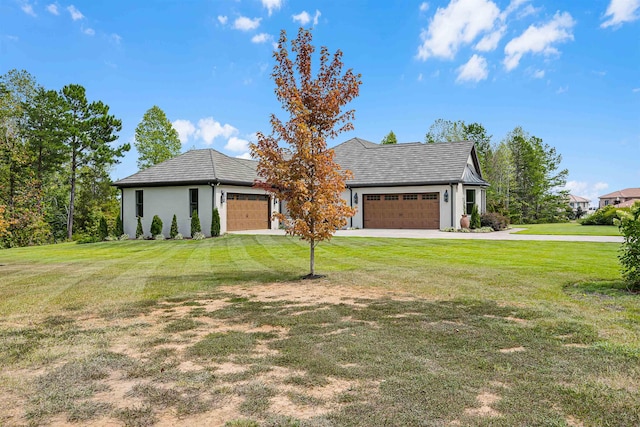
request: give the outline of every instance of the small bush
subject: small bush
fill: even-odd
[[[158,215],[154,215],[151,225],[150,230],[152,236],[154,236],[158,235],[162,233],[163,223],[161,219]]]
[[[145,234],[144,233],[141,221],[141,217],[137,217],[136,240],[137,239],[138,239]]]
[[[145,236],[142,234],[140,235],[135,239],[140,240],[145,240]]]
[[[128,234],[124,233],[123,234],[119,236],[118,240],[122,241],[127,240],[131,239],[130,238],[130,236]]]
[[[636,203],[632,208],[630,212],[622,215],[622,220],[616,221],[624,238],[619,259],[622,266],[622,275],[630,290],[640,290],[640,203]]]
[[[197,211],[194,211],[191,218],[191,236],[194,237],[196,233],[201,233],[202,231]]]
[[[217,208],[214,208],[213,211],[212,215],[211,228],[211,235],[212,237],[216,237],[220,235],[220,218],[219,213]]]
[[[623,208],[617,209],[614,205],[610,205],[599,209],[589,216],[579,221],[583,225],[614,225],[615,219],[620,220],[624,216],[624,212],[630,212],[629,208]]]
[[[161,234],[154,235],[154,240],[165,240],[165,236],[164,235],[160,233]]]
[[[480,216],[477,205],[475,204],[474,203],[472,210],[470,221],[470,228],[472,229],[476,229],[481,227],[481,221]]]
[[[79,244],[85,244],[96,243],[100,241],[101,241],[98,237],[89,235],[85,235],[79,238],[75,241]]]
[[[193,240],[202,240],[206,238],[206,237],[203,233],[199,232],[196,232],[192,237]]]
[[[120,236],[124,234],[123,223],[120,214],[119,213],[116,219],[115,233],[114,231],[115,236]]]
[[[499,213],[495,212],[488,212],[481,215],[481,227],[491,227],[494,231],[498,231],[507,229],[509,225],[509,219],[503,215]]]
[[[98,237],[100,241],[105,240],[108,236],[109,235],[108,231],[108,227],[106,218],[102,215],[100,218],[98,230]]]
[[[183,235],[181,233],[177,233],[173,238],[175,240],[183,240]]]
[[[170,237],[171,239],[175,239],[175,238],[179,233],[176,215],[174,213],[173,217],[170,232]]]

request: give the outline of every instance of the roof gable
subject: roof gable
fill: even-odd
[[[640,188],[629,188],[617,191],[598,197],[601,199],[621,197],[619,198],[640,198]]]

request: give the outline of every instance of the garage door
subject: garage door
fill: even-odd
[[[227,196],[227,231],[249,230],[266,229],[270,228],[269,198],[265,195],[246,194],[236,193],[229,193]]]
[[[365,195],[363,208],[364,222],[364,228],[401,229],[440,229],[439,193],[415,193],[411,194],[373,194]]]

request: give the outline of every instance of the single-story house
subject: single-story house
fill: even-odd
[[[589,208],[590,200],[583,197],[573,195],[569,193],[568,198],[568,203],[574,212],[575,213],[579,207],[581,211],[586,213]]]
[[[640,188],[629,188],[617,191],[616,191],[599,197],[599,208],[611,205],[618,205],[622,203],[636,200],[640,200]],[[631,202],[632,206],[633,202]]]
[[[434,144],[413,143],[381,145],[358,138],[353,138],[333,148],[336,162],[354,174],[342,196],[349,205],[357,208],[357,212],[347,226],[357,228],[392,228],[439,229],[447,227],[459,227],[459,220],[463,213],[470,214],[474,204],[484,213],[486,204],[486,189],[489,185],[482,177],[474,144],[466,141]],[[179,231],[186,236],[190,236],[190,220],[192,212],[197,211],[205,235],[209,235],[212,212],[217,207],[221,220],[221,232],[258,229],[278,229],[279,223],[271,218],[273,212],[286,212],[286,208],[262,189],[254,188],[257,161],[230,157],[212,149],[199,149],[189,151],[174,158],[117,181],[113,185],[121,189],[121,214],[125,234],[135,235],[137,217],[141,218],[144,231],[148,234],[153,216],[158,214],[164,223],[163,234],[168,236],[173,215],[177,216]]]

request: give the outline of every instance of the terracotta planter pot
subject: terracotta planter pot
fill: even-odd
[[[460,227],[468,229],[470,226],[470,219],[467,214],[463,214],[460,220]]]

